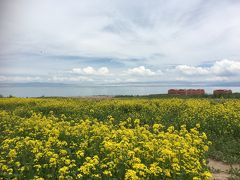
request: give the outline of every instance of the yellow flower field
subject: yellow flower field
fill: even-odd
[[[125,100],[121,99],[103,100],[69,99],[34,99],[6,98],[0,100],[0,172],[0,179],[109,179],[208,179],[212,176],[206,165],[208,156],[222,157],[217,155],[218,151],[232,159],[240,156],[216,148],[221,142],[214,141],[217,136],[224,143],[237,143],[234,138],[238,139],[240,110],[240,101],[234,100],[219,101],[190,99],[186,100],[180,99],[133,99]]]

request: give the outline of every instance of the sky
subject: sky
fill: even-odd
[[[240,0],[234,0],[130,0],[19,0],[0,0],[0,83],[22,82],[37,82],[87,84],[105,84],[145,82],[162,82],[166,83],[179,82],[196,83],[200,82],[213,83],[240,83]]]

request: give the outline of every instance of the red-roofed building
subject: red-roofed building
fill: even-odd
[[[204,95],[205,94],[205,90],[203,89],[187,89],[187,95]]]
[[[232,94],[232,90],[222,89],[216,89],[218,90],[214,90],[213,93],[215,95],[221,95],[228,94]]]
[[[205,94],[205,90],[203,89],[169,89],[168,92],[168,94],[175,95],[203,95]]]

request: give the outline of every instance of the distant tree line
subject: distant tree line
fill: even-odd
[[[5,96],[8,98],[12,98],[16,97],[10,94],[9,96]],[[1,93],[0,96],[0,98],[4,98],[4,97]]]

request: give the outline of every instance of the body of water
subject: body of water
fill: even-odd
[[[161,94],[166,94],[170,88],[185,89],[198,89],[202,88],[205,89],[206,93],[211,94],[212,94],[213,90],[216,89],[230,89],[234,92],[240,92],[240,87],[177,87],[149,86],[66,86],[46,87],[36,86],[38,87],[31,86],[27,87],[9,86],[2,86],[4,87],[0,87],[0,94],[4,96],[8,96],[10,95],[20,97],[29,97],[52,96],[88,96],[107,95],[111,96],[118,95],[138,95]]]

